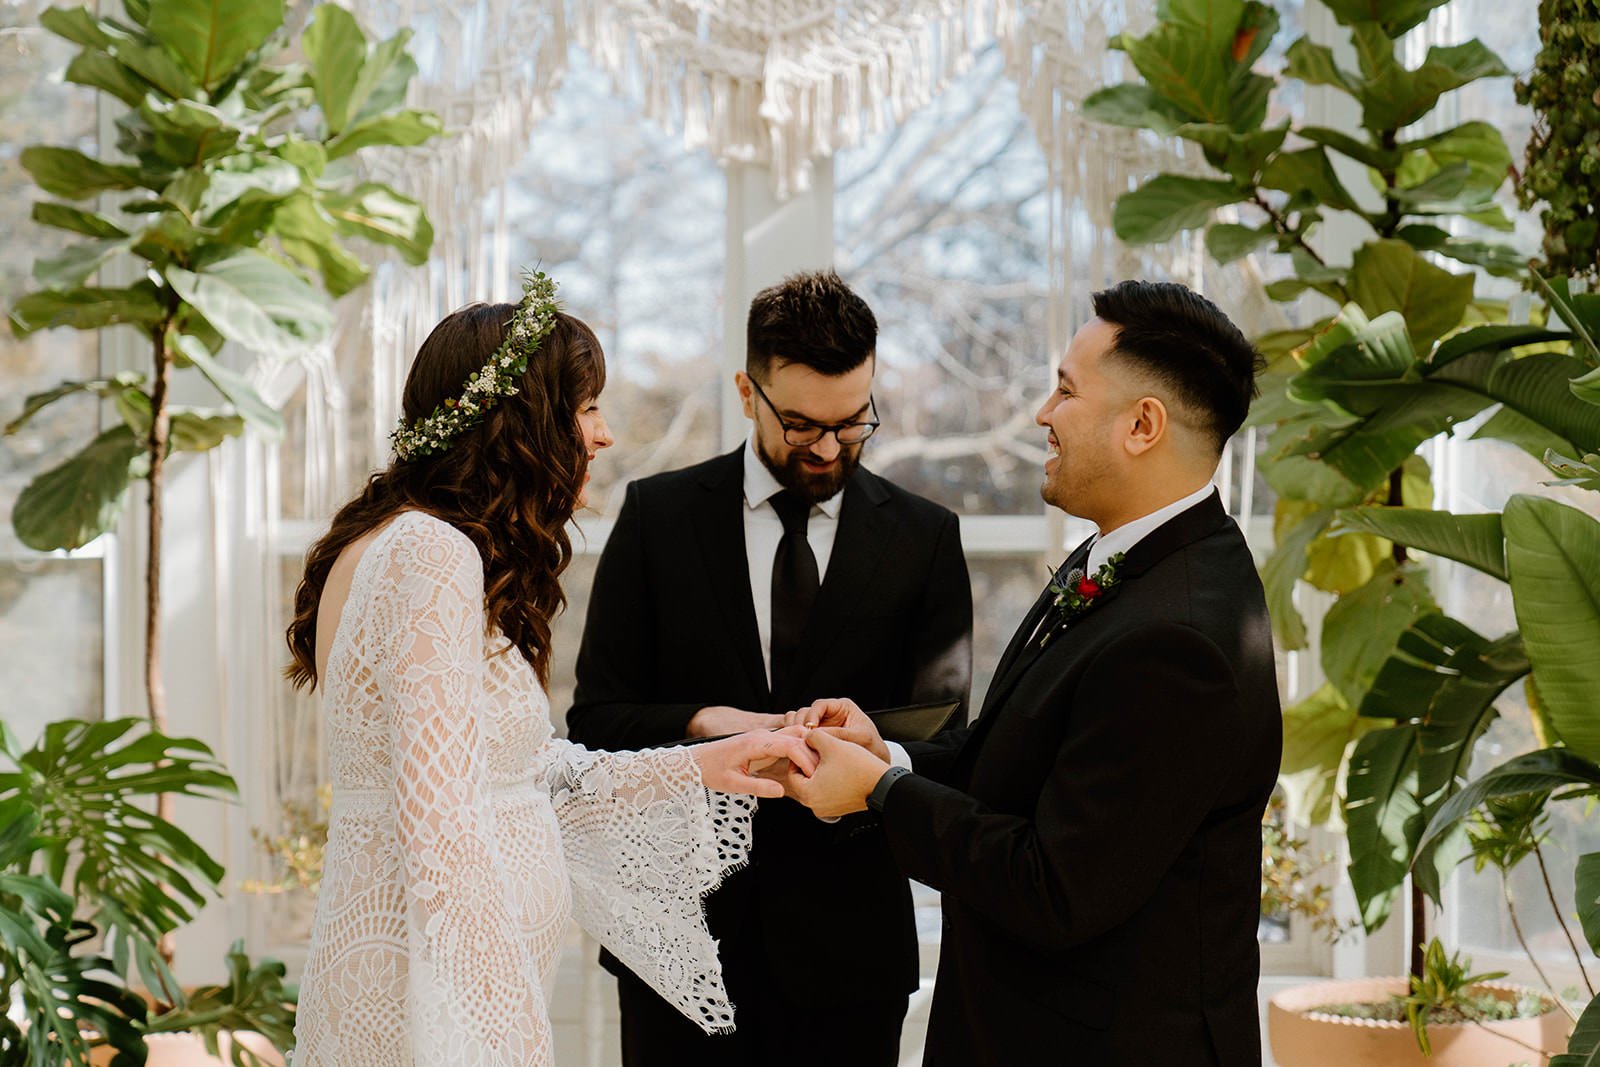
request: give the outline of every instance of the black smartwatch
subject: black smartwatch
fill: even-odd
[[[870,810],[881,813],[890,790],[899,779],[911,773],[911,769],[901,766],[892,766],[883,774],[867,797],[867,805]]]

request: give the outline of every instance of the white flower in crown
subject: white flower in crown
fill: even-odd
[[[523,294],[509,322],[506,339],[484,366],[470,376],[459,398],[447,399],[430,414],[408,424],[404,420],[390,436],[398,459],[405,460],[446,451],[464,431],[479,423],[501,398],[517,394],[519,381],[532,355],[555,328],[559,311],[555,282],[541,271],[523,271]]]

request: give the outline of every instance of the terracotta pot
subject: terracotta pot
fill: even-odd
[[[1329,1004],[1384,1000],[1407,991],[1409,982],[1404,977],[1322,982],[1287,989],[1271,997],[1268,1003],[1268,1033],[1272,1054],[1279,1067],[1501,1067],[1522,1062],[1543,1062],[1534,1049],[1549,1053],[1563,1051],[1570,1028],[1569,1018],[1557,1007],[1538,1017],[1481,1023],[1429,1024],[1428,1031],[1433,1057],[1423,1056],[1408,1023],[1345,1018],[1323,1014],[1308,1014],[1308,1009]],[[1476,988],[1513,1001],[1525,988],[1501,983],[1486,983]]]
[[[219,1042],[220,1058],[207,1052],[203,1039],[193,1033],[150,1034],[145,1040],[148,1053],[147,1066],[153,1067],[228,1067],[231,1041],[255,1053],[267,1064],[282,1067],[284,1061],[282,1056],[267,1039],[256,1033],[223,1034]],[[94,1067],[107,1067],[114,1056],[114,1050],[101,1046],[95,1050],[90,1060]]]

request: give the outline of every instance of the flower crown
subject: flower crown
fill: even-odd
[[[541,271],[524,271],[522,283],[523,295],[509,320],[506,338],[486,364],[469,377],[460,397],[447,399],[427,416],[408,423],[403,420],[390,437],[397,457],[404,460],[446,451],[464,431],[478,424],[501,398],[518,393],[518,383],[532,355],[555,328],[559,311],[555,282]]]

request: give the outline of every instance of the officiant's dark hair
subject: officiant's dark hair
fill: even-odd
[[[576,508],[589,458],[577,417],[582,404],[599,396],[606,380],[602,347],[592,330],[580,320],[560,312],[554,328],[531,355],[515,394],[503,397],[479,424],[463,431],[443,451],[392,462],[370,478],[360,493],[336,513],[327,533],[308,551],[305,572],[295,594],[295,617],[286,634],[293,660],[285,672],[296,687],[316,685],[315,654],[318,606],[333,563],[346,546],[406,510],[423,511],[449,523],[471,539],[483,562],[486,619],[526,658],[542,682],[549,680],[551,623],[566,603],[559,579],[573,556],[566,526]],[[504,341],[516,305],[475,303],[448,314],[421,344],[402,393],[402,414],[408,425],[459,395],[470,375],[482,369]]]
[[[1265,367],[1265,361],[1234,323],[1211,301],[1178,283],[1128,280],[1092,295],[1094,316],[1118,328],[1112,354],[1125,360],[1171,389],[1176,401],[1200,422],[1220,454],[1229,438],[1239,429],[1257,392],[1256,377]]]
[[[831,270],[792,274],[778,284],[759,291],[751,303],[747,320],[747,373],[761,383],[766,381],[773,362],[798,363],[830,378],[854,370],[874,354],[878,326],[870,307]]]

